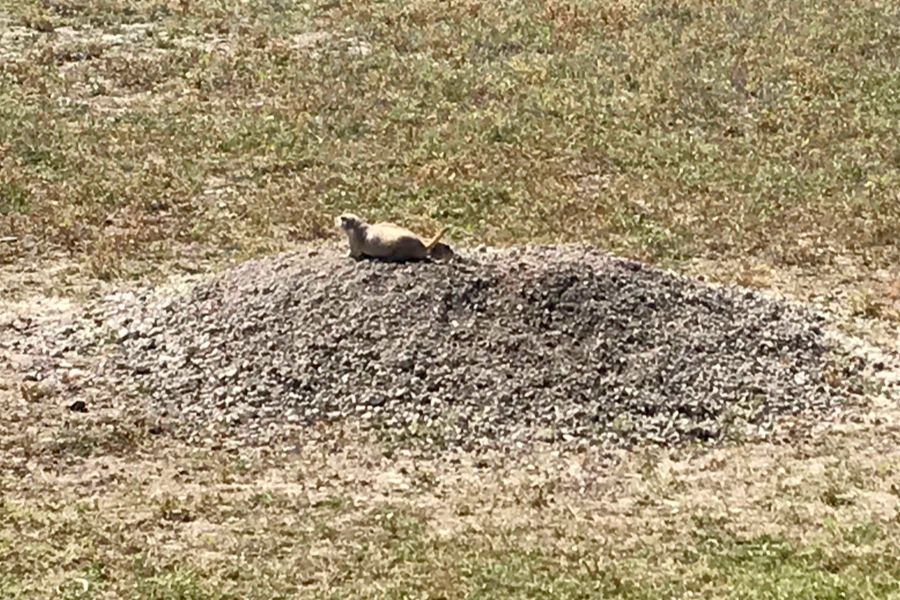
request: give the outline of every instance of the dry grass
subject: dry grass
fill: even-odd
[[[73,281],[110,281],[211,268],[231,260],[332,236],[331,216],[344,208],[428,230],[443,222],[456,225],[459,244],[587,240],[620,253],[662,263],[692,262],[691,270],[765,288],[797,269],[816,276],[806,298],[839,283],[842,303],[859,322],[898,320],[900,164],[895,135],[900,121],[900,9],[889,1],[811,0],[640,2],[629,0],[302,2],[291,0],[0,0],[0,236],[17,235],[18,244],[0,244],[0,293],[71,288]],[[383,455],[377,445],[348,434],[332,445],[302,442],[295,456],[249,455],[181,447],[143,422],[122,414],[67,414],[52,397],[27,398],[0,372],[0,598],[260,599],[297,597],[336,598],[900,598],[897,428],[890,414],[871,426],[787,446],[531,457],[531,465],[509,464],[496,457],[430,460]]]
[[[552,452],[531,454],[524,463],[492,455],[424,459],[410,455],[388,456],[348,427],[302,440],[292,454],[188,448],[153,433],[140,421],[89,414],[69,416],[50,427],[44,420],[41,439],[7,432],[0,479],[0,594],[5,598],[265,599],[272,598],[644,598],[675,597],[732,598],[900,598],[900,466],[896,454],[900,420],[886,415],[880,424],[793,445],[716,449],[648,450],[607,454],[590,451],[564,457]],[[33,406],[31,416],[20,413],[20,424],[35,426],[48,407]]]
[[[848,254],[867,266],[885,265],[897,259],[900,159],[893,140],[900,112],[895,90],[900,89],[900,13],[891,3],[808,0],[738,3],[536,2],[368,2],[342,3],[174,1],[41,1],[0,3],[6,10],[0,90],[0,232],[21,235],[27,243],[0,249],[6,262],[60,250],[75,254],[99,277],[114,278],[154,269],[189,248],[220,257],[276,250],[296,242],[332,235],[329,216],[346,208],[427,228],[437,221],[453,223],[479,242],[586,240],[646,259],[755,257],[777,265],[827,265]]]

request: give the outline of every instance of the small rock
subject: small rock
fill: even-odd
[[[65,383],[77,383],[83,380],[86,374],[84,370],[77,368],[72,368],[67,371],[64,371],[62,378]]]
[[[68,406],[68,410],[72,412],[84,413],[88,412],[88,410],[85,401],[77,400]]]
[[[36,402],[48,396],[52,393],[51,387],[40,382],[26,380],[20,384],[20,392],[22,393],[23,399],[29,402]]]

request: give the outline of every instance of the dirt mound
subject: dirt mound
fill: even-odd
[[[250,443],[266,443],[282,428],[352,418],[393,437],[412,438],[439,445],[526,444],[531,440],[582,437],[606,443],[627,444],[646,440],[664,443],[768,434],[782,415],[824,417],[838,408],[844,393],[825,382],[827,348],[819,320],[804,311],[745,290],[716,289],[586,247],[527,247],[466,256],[444,263],[402,265],[351,261],[342,252],[327,250],[308,256],[304,253],[248,262],[170,298],[137,305],[126,320],[110,365],[118,390],[129,390],[173,418],[190,435],[205,435],[212,427]]]

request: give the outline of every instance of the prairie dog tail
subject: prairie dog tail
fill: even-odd
[[[425,244],[425,250],[431,250],[436,243],[440,240],[444,233],[445,233],[452,227],[449,225],[447,225],[438,232],[435,237]]]

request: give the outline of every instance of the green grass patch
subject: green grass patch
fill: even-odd
[[[7,215],[15,213],[25,213],[29,211],[30,205],[28,191],[20,184],[13,181],[7,182],[0,182],[0,215]]]

